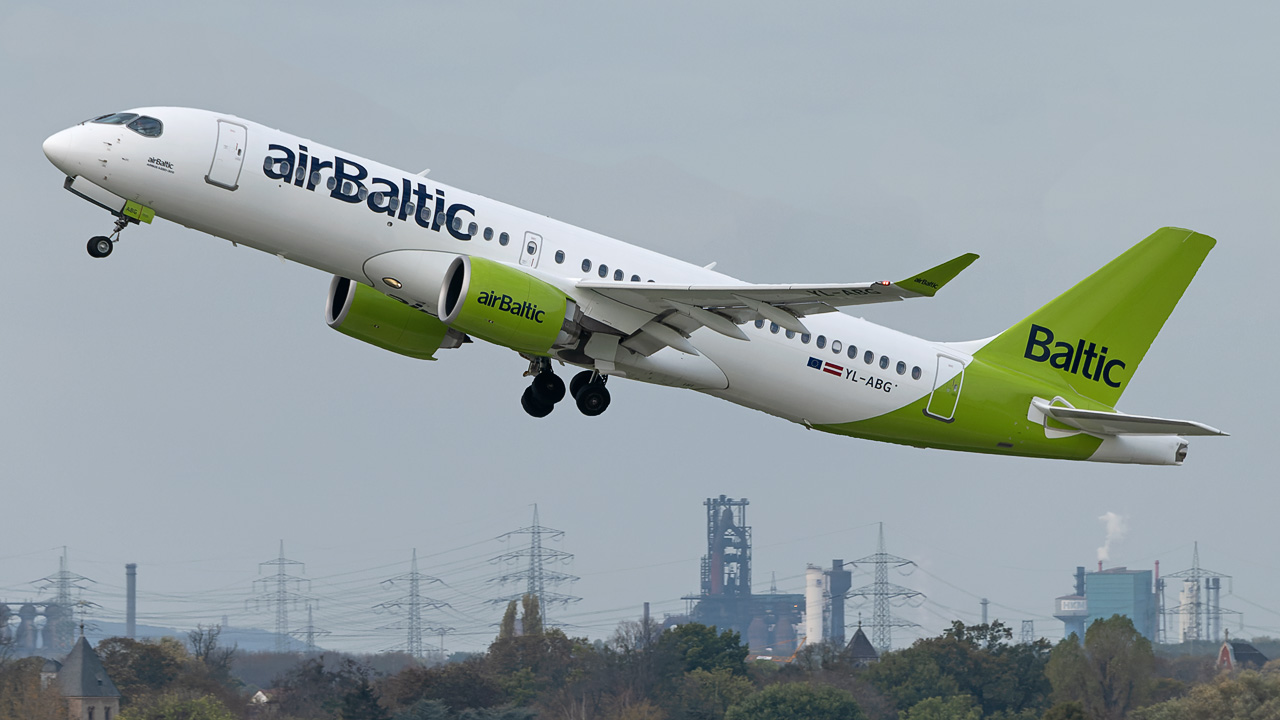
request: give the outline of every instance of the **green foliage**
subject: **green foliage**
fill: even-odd
[[[900,720],[982,720],[981,710],[976,705],[972,697],[967,695],[955,695],[947,698],[935,697],[923,700],[913,706],[908,710],[899,714]]]
[[[67,716],[67,706],[54,683],[47,688],[42,686],[40,675],[45,659],[38,657],[31,657],[15,661],[4,658],[0,665],[0,720],[64,720]]]
[[[142,641],[121,637],[103,639],[95,649],[107,673],[120,692],[122,709],[148,695],[161,694],[170,689],[181,673],[189,658],[185,648],[172,638],[163,638],[157,641]]]
[[[828,686],[813,687],[799,683],[773,685],[731,706],[725,714],[725,720],[863,720],[865,716],[850,693]]]
[[[1089,720],[1081,703],[1076,701],[1070,701],[1055,705],[1048,710],[1044,715],[1042,720]]]
[[[511,600],[508,604],[503,616],[500,627],[499,636],[500,639],[510,638],[515,636],[515,623],[517,608],[517,604],[515,600]]]
[[[386,709],[379,703],[379,696],[370,683],[367,670],[358,666],[355,670],[357,677],[355,684],[342,695],[338,715],[343,720],[390,720],[390,716]]]
[[[469,709],[454,713],[444,702],[437,700],[423,700],[392,716],[390,720],[536,720],[537,714],[533,709],[506,706],[497,708]]]
[[[1049,644],[1043,640],[1030,644],[1011,644],[1012,631],[998,621],[984,625],[967,626],[957,621],[941,636],[919,640],[906,650],[887,653],[876,663],[867,668],[866,678],[893,702],[899,711],[905,711],[930,698],[973,697],[983,716],[1014,715],[1027,711],[1038,713],[1047,707],[1050,686],[1043,672],[1049,658]]]
[[[684,674],[678,692],[680,706],[686,717],[713,720],[721,720],[729,707],[744,700],[755,691],[755,686],[748,678],[732,673],[728,668],[719,668],[713,671],[695,669]]]
[[[370,670],[348,657],[331,666],[326,666],[325,655],[303,661],[286,673],[278,682],[278,688],[281,692],[280,710],[283,715],[303,718],[341,718],[343,710],[348,708],[352,710],[364,701],[365,687],[372,693],[369,683]]]
[[[1074,635],[1060,642],[1053,650],[1045,672],[1053,686],[1053,697],[1059,702],[1077,701],[1088,717],[1100,720],[1119,720],[1146,701],[1154,685],[1154,657],[1150,642],[1137,632],[1129,618],[1114,614],[1111,618],[1094,621],[1087,630],[1083,648],[1078,643],[1078,638]]]
[[[383,682],[382,687],[384,697],[395,706],[412,706],[423,701],[438,701],[455,710],[470,708],[486,708],[502,704],[506,698],[497,680],[488,673],[483,659],[476,659],[427,668],[415,666],[406,669]]]
[[[525,594],[522,599],[523,610],[522,617],[522,635],[537,636],[543,634],[544,629],[538,597],[532,594]]]
[[[745,662],[748,652],[747,646],[743,645],[737,632],[727,631],[717,634],[715,627],[694,623],[686,623],[666,630],[659,638],[659,650],[674,659],[680,672],[689,672],[700,669],[710,672],[719,669],[725,669],[736,675],[746,676]]]
[[[235,715],[214,696],[191,696],[180,693],[172,693],[163,695],[140,702],[121,713],[118,720],[235,720]]]
[[[1223,674],[1211,683],[1194,686],[1187,696],[1138,710],[1129,716],[1135,720],[1260,720],[1280,717],[1280,672],[1270,671],[1259,672],[1248,670],[1233,675]]]

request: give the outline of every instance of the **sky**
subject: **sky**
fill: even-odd
[[[373,609],[404,594],[380,582],[406,572],[416,548],[427,595],[450,605],[426,616],[452,650],[481,650],[494,636],[501,609],[487,600],[517,591],[489,581],[512,568],[489,560],[519,545],[494,538],[530,524],[535,502],[543,525],[562,530],[577,604],[548,611],[575,634],[604,639],[649,601],[657,615],[683,611],[705,549],[704,498],[748,497],[756,591],[802,592],[804,565],[872,555],[881,522],[890,552],[918,563],[912,575],[890,579],[929,598],[900,615],[921,627],[895,631],[895,645],[940,632],[953,618],[976,623],[984,596],[994,617],[1057,640],[1052,599],[1070,592],[1076,565],[1094,566],[1112,528],[1107,567],[1187,569],[1197,541],[1203,566],[1233,576],[1222,606],[1243,612],[1244,635],[1280,635],[1280,562],[1275,559],[1274,393],[1256,384],[1278,349],[1274,328],[1280,152],[1275,132],[1278,7],[1268,3],[800,3],[394,3],[370,9],[332,2],[163,4],[126,12],[99,3],[10,1],[2,5],[0,191],[9,229],[0,294],[6,325],[0,349],[0,600],[43,597],[32,581],[55,572],[64,546],[97,621],[123,618],[123,564],[139,564],[140,622],[181,628],[217,622],[272,628],[258,564],[285,552],[311,598],[328,647],[377,652],[404,640],[395,612]],[[935,298],[856,309],[866,319],[935,340],[971,340],[1000,332],[1163,225],[1189,227],[1219,240],[1135,377],[1120,410],[1203,421],[1232,435],[1193,440],[1186,466],[1153,468],[992,457],[915,449],[826,435],[696,393],[627,382],[613,383],[610,411],[591,419],[565,408],[539,421],[519,409],[526,363],[511,351],[477,342],[425,364],[365,346],[326,328],[322,314],[330,276],[166,222],[130,228],[109,260],[90,259],[84,241],[111,228],[108,215],[69,194],[39,148],[47,135],[95,115],[150,104],[192,106],[235,114],[543,214],[758,283],[856,282],[906,276],[967,251],[983,256]]]

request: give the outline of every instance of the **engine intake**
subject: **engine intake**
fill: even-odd
[[[438,302],[441,321],[470,335],[523,352],[545,355],[553,348],[570,346],[576,342],[580,333],[578,305],[557,288],[523,271],[479,257],[459,256],[453,260],[445,274]]]
[[[442,347],[457,347],[463,339],[436,318],[424,311],[410,306],[399,300],[385,295],[370,287],[341,276],[334,276],[330,286],[326,310],[326,322],[332,328],[343,334],[384,349],[412,358],[434,360],[433,353]]]

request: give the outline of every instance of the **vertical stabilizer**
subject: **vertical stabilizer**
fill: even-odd
[[[1015,370],[1057,386],[1065,386],[1081,396],[1114,407],[1155,338],[1216,241],[1209,237],[1186,229],[1168,227],[1160,229],[975,352],[975,359]]]

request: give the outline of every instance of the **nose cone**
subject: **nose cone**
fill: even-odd
[[[70,128],[52,135],[44,141],[42,148],[44,153],[51,163],[68,175],[73,176],[78,174],[78,169],[74,167],[73,158],[75,128]]]

